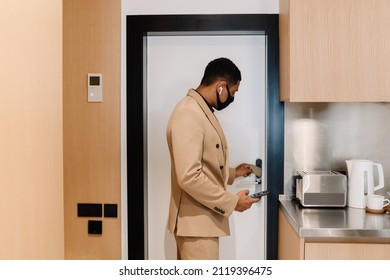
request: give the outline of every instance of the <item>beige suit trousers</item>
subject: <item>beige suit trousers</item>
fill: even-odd
[[[219,237],[197,237],[177,236],[175,235],[177,247],[177,260],[219,260]]]

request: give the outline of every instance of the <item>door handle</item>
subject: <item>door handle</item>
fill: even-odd
[[[256,175],[256,178],[262,178],[262,159],[258,158],[257,160],[256,158],[255,165],[260,168],[261,172],[260,170],[260,176]]]

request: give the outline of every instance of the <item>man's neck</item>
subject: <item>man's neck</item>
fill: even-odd
[[[208,106],[212,113],[214,113],[214,109],[210,104],[206,98],[197,90],[199,89],[195,89],[195,90],[203,99]]]

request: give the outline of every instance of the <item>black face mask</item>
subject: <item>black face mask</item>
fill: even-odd
[[[230,91],[228,86],[226,84],[226,90],[227,88],[228,95],[227,99],[223,102],[221,102],[218,91],[216,92],[217,96],[217,110],[221,110],[225,108],[231,103],[234,101],[234,96],[231,95]]]

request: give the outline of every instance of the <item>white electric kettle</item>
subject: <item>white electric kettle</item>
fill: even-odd
[[[372,194],[376,191],[384,187],[384,177],[382,165],[378,163],[375,163],[369,160],[351,159],[353,160],[346,160],[347,167],[348,171],[348,199],[347,205],[351,207],[358,208],[366,208],[365,196]],[[378,171],[378,180],[379,182],[377,186],[374,186],[374,167],[377,167]]]

